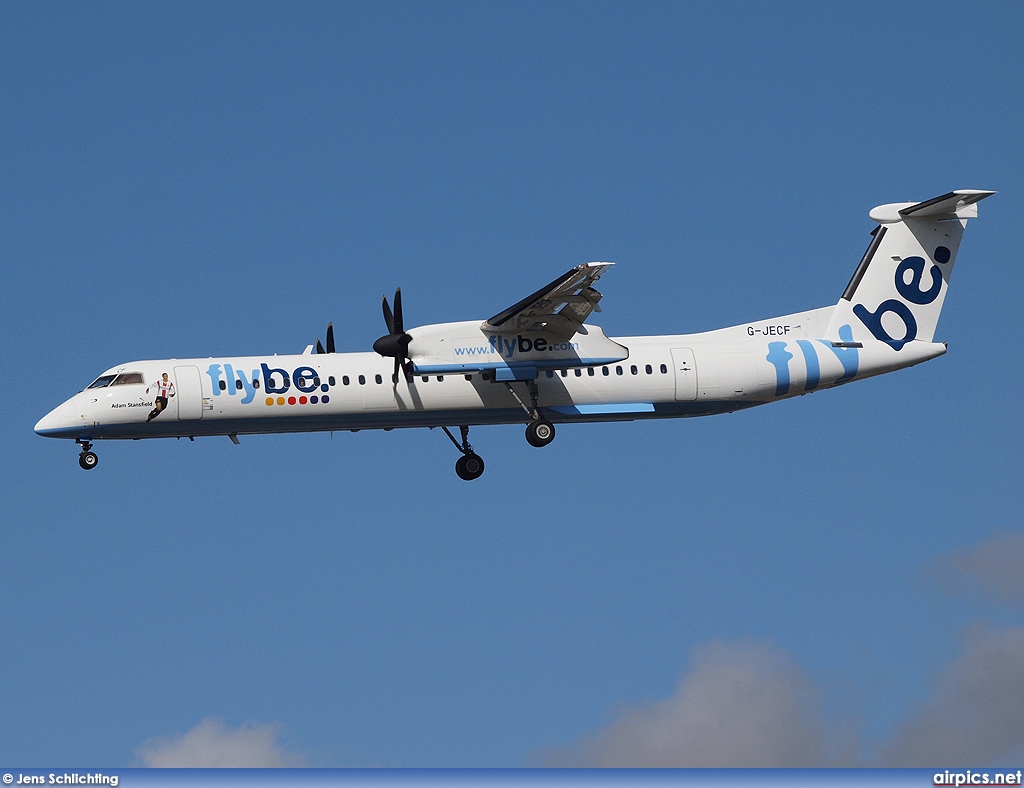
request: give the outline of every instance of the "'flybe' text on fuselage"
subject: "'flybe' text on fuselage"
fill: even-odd
[[[231,363],[212,363],[206,371],[211,381],[213,396],[225,394],[233,396],[243,392],[240,404],[248,404],[254,401],[258,389],[262,388],[267,395],[286,394],[293,386],[297,391],[308,394],[319,391],[325,393],[329,392],[334,378],[322,381],[317,371],[311,367],[303,365],[297,367],[290,371],[280,368],[272,368],[266,363],[261,363],[259,368],[248,371],[235,369]]]
[[[533,339],[519,335],[513,338],[495,334],[488,336],[488,346],[469,346],[455,347],[454,351],[456,356],[463,356],[486,355],[493,353],[501,355],[504,359],[511,359],[516,353],[523,354],[534,352],[549,352],[570,351],[579,350],[579,343],[569,342],[553,342],[542,336]]]

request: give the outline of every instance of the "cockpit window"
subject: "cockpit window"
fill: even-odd
[[[104,375],[97,379],[92,384],[88,386],[88,389],[101,388],[109,386],[117,375]]]
[[[111,385],[140,384],[144,383],[143,373],[133,372],[119,374]]]

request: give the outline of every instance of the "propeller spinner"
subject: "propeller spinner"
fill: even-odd
[[[397,384],[400,367],[408,378],[413,375],[413,366],[408,354],[408,346],[412,340],[411,336],[404,331],[404,324],[401,295],[401,289],[397,288],[394,299],[394,313],[389,305],[385,295],[382,299],[382,305],[385,322],[389,333],[375,341],[373,345],[373,350],[382,356],[395,358],[395,364],[392,383]]]

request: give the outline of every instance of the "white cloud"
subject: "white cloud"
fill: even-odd
[[[713,642],[695,649],[691,668],[668,699],[623,711],[611,724],[569,748],[541,753],[541,761],[550,765],[704,767],[849,765],[864,760],[856,755],[861,746],[852,728],[842,731],[824,721],[820,691],[791,656],[769,643],[730,644]],[[938,764],[1012,766],[1024,758],[1024,628],[995,629],[978,625],[967,634],[962,655],[943,669],[925,700],[894,727],[893,736],[871,748],[879,755],[868,760],[879,765],[929,767]],[[931,568],[947,589],[992,597],[1024,605],[1024,534],[1001,533],[973,547],[935,559]]]
[[[625,712],[609,726],[570,749],[541,754],[541,761],[549,765],[637,767],[792,767],[825,765],[827,759],[819,693],[801,668],[782,650],[768,642],[733,644],[713,642],[694,650],[692,671],[683,678],[672,698]]]
[[[865,761],[856,755],[860,747],[854,732],[827,725],[822,713],[821,694],[803,670],[784,651],[768,643],[727,644],[714,641],[695,650],[692,667],[668,699],[623,711],[610,725],[569,748],[541,752],[538,762],[550,766],[627,767],[779,767],[869,765],[929,768],[941,763],[963,766],[1017,767],[1024,755],[1024,627],[999,630],[978,626],[968,634],[962,655],[943,669],[925,701],[896,725],[894,735],[871,748],[879,755]]]
[[[977,590],[986,591],[997,598],[1008,602],[1024,604],[1024,572],[1020,571],[1024,564],[1024,534],[1003,532],[982,542],[973,548],[955,552],[940,558],[933,564],[932,571],[941,585],[950,590],[963,591],[973,596]]]
[[[219,767],[294,767],[306,765],[304,758],[284,747],[277,740],[280,726],[248,724],[232,730],[220,718],[208,717],[187,733],[177,736],[152,738],[144,743],[137,752],[137,756],[144,766],[157,768],[178,767],[186,768]]]
[[[931,696],[920,709],[898,728],[887,753],[886,761],[895,766],[932,766],[937,763],[965,765],[1013,765],[1024,753],[1024,627],[995,631],[979,627],[969,634],[963,655],[943,671]]]

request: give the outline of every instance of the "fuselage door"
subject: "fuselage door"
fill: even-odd
[[[176,397],[178,404],[178,420],[197,420],[202,418],[203,404],[200,373],[198,367],[192,366],[175,366],[174,370],[176,391]]]
[[[675,373],[675,400],[680,401],[692,401],[697,399],[697,375],[693,351],[688,348],[675,348],[671,350]]]

